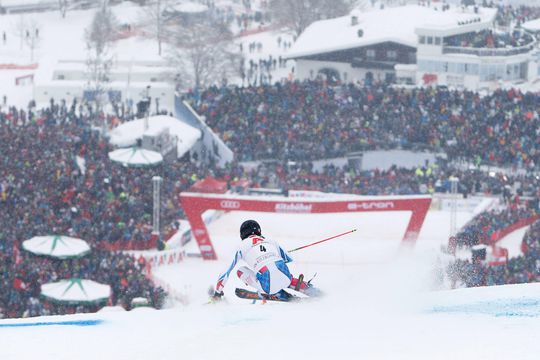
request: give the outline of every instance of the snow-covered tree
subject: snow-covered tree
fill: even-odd
[[[154,2],[143,8],[143,14],[142,18],[144,24],[146,24],[146,28],[149,34],[157,41],[158,49],[158,55],[162,56],[162,43],[166,40],[167,34],[166,21],[166,17],[164,11],[169,4],[171,0],[155,0]]]
[[[305,29],[305,28],[315,21],[322,19],[327,19],[342,16],[348,14],[353,7],[354,1],[350,0],[270,0],[269,7],[274,20],[279,23],[290,28],[298,37]]]
[[[68,8],[68,0],[58,0],[58,4],[60,13],[63,19],[64,17],[65,19]]]
[[[87,50],[87,59],[86,63],[87,67],[88,89],[93,92],[96,105],[96,111],[100,111],[102,106],[102,99],[105,92],[105,85],[109,80],[110,69],[112,65],[112,57],[110,53],[110,47],[115,37],[118,27],[118,22],[111,10],[104,4],[96,13],[90,25],[85,32],[85,39]]]
[[[25,41],[30,50],[30,61],[33,62],[34,60],[34,56],[35,50],[39,47],[40,41],[40,25],[36,21],[32,20],[27,26],[25,34]]]
[[[226,81],[231,77],[239,73],[241,57],[232,41],[232,35],[227,27],[203,22],[201,23],[175,27],[171,32],[171,48],[168,54],[169,61],[177,72],[177,80],[182,86],[198,88]]]

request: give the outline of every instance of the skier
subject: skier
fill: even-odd
[[[302,282],[303,275],[300,279],[294,278],[291,274],[287,265],[285,265],[293,260],[284,249],[280,247],[278,243],[262,236],[260,226],[255,220],[248,220],[243,222],[240,228],[240,236],[242,241],[236,253],[231,265],[219,276],[212,299],[216,301],[221,299],[224,294],[223,289],[229,277],[239,260],[243,260],[249,266],[240,266],[237,271],[237,276],[247,285],[256,289],[262,299],[272,296],[285,300],[292,296],[282,289],[289,287],[297,289],[304,289],[307,285]]]

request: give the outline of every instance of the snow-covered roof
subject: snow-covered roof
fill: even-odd
[[[434,6],[430,7],[414,5],[407,5],[399,7],[392,7],[370,11],[362,11],[354,10],[349,15],[333,19],[318,21],[312,24],[301,34],[289,53],[288,58],[295,58],[349,49],[385,42],[394,42],[413,47],[417,46],[417,37],[415,30],[420,27],[424,28],[431,27],[438,30],[460,28],[459,23],[470,21],[474,19],[480,19],[480,23],[492,22],[496,14],[496,9],[480,8],[476,14],[472,9],[460,7],[452,7],[444,12]],[[358,25],[352,25],[352,17],[356,17]],[[359,30],[363,32],[359,37]]]
[[[110,132],[110,143],[119,147],[129,147],[135,145],[138,139],[142,139],[144,134],[155,134],[168,127],[170,134],[177,137],[177,153],[178,157],[182,156],[193,147],[193,146],[201,136],[201,131],[173,117],[164,115],[150,116],[148,122],[148,128],[145,132],[144,125],[144,119],[138,119],[124,123]]]
[[[162,66],[146,66],[137,64],[131,65],[125,63],[119,64],[115,63],[112,67],[111,65],[109,72],[112,74],[123,73],[139,74],[137,73],[155,73],[159,74],[167,72],[173,72],[174,68],[170,67],[165,64]],[[88,71],[88,65],[82,62],[58,62],[54,69],[55,72],[70,71]]]
[[[526,22],[521,25],[521,27],[529,31],[536,32],[540,31],[540,18],[532,20]]]
[[[56,5],[59,3],[55,0],[4,0],[0,1],[0,7],[8,8],[17,7],[29,7],[43,5],[45,4],[50,5]]]
[[[206,5],[192,2],[182,2],[171,7],[174,11],[182,13],[199,13],[203,12],[208,11],[208,7]]]

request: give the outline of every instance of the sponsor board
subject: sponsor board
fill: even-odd
[[[213,249],[211,245],[200,245],[199,247],[202,252],[212,252]]]
[[[196,229],[195,228],[194,233],[196,237],[202,236],[205,236],[206,235],[206,231],[203,229]]]
[[[298,203],[277,203],[275,206],[275,212],[296,213],[310,213],[312,210],[312,204]]]
[[[388,209],[393,209],[395,206],[394,202],[390,201],[370,201],[366,202],[360,202],[348,203],[347,205],[347,209],[350,210],[354,211],[359,210],[365,210]]]
[[[221,208],[228,209],[239,209],[240,207],[240,202],[235,200],[222,200],[220,203]]]

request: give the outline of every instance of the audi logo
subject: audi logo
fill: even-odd
[[[231,200],[222,200],[220,204],[221,207],[227,209],[239,209],[240,207],[240,203],[239,201]]]
[[[204,236],[206,233],[206,231],[202,229],[195,229],[194,233],[195,233],[196,236]]]

